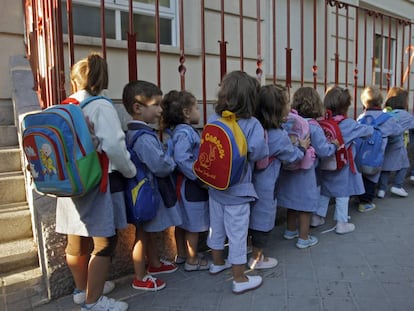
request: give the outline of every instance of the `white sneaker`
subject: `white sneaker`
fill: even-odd
[[[86,292],[78,289],[75,289],[73,293],[73,300],[75,304],[82,304],[85,302],[86,298]],[[115,287],[115,283],[111,281],[106,281],[104,285],[103,294],[104,295],[105,295],[111,292]]]
[[[410,176],[409,180],[412,182],[414,182],[414,175]]]
[[[384,198],[385,196],[385,191],[383,190],[378,190],[377,195],[378,198]]]
[[[237,282],[233,281],[232,288],[233,293],[237,294],[241,294],[247,291],[255,289],[261,286],[262,282],[262,277],[260,276],[245,276],[249,279],[248,280],[247,282]]]
[[[336,230],[334,231],[338,234],[344,234],[352,232],[355,230],[355,225],[351,223],[344,222],[340,222],[338,221],[336,225]]]
[[[266,257],[265,259],[264,255],[262,255],[259,260],[258,260],[251,258],[250,259],[248,263],[249,268],[253,270],[254,269],[268,269],[276,267],[278,264],[278,263],[277,259],[270,257]]]
[[[403,188],[391,187],[390,191],[391,193],[401,197],[407,197],[408,195],[408,193]]]
[[[226,258],[224,265],[216,265],[212,263],[210,266],[209,271],[210,274],[214,275],[218,274],[223,271],[232,267],[232,265],[231,263],[227,261],[227,259]]]
[[[84,304],[81,309],[81,311],[124,311],[128,310],[128,304],[125,302],[114,300],[116,299],[109,298],[105,296],[101,296],[95,303],[90,306]]]
[[[317,227],[321,226],[325,224],[325,218],[321,216],[314,214],[312,214],[312,216],[310,226],[313,227]]]

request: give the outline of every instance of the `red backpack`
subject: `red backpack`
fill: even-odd
[[[326,158],[321,158],[319,164],[319,168],[322,170],[326,170],[333,171],[342,169],[349,161],[352,171],[355,172],[355,169],[353,163],[353,158],[351,146],[346,148],[341,131],[338,124],[346,118],[342,115],[332,116],[332,110],[326,110],[325,114],[324,119],[318,120],[318,122],[322,129],[329,142],[330,142],[336,139],[339,143],[339,146],[336,151],[334,155]]]

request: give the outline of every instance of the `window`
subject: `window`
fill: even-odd
[[[95,37],[101,37],[100,15],[101,13],[100,4],[100,0],[73,0],[72,4],[73,24],[73,30],[75,35]],[[127,40],[127,33],[129,26],[129,0],[105,0],[105,25],[106,37],[110,39],[123,40]],[[156,43],[155,20],[155,0],[133,0],[133,12],[134,30],[137,36],[137,41],[141,42]],[[177,41],[177,23],[176,0],[159,0],[160,30],[160,43],[162,44],[175,46]],[[62,1],[62,24],[63,33],[67,34],[67,24],[66,1]]]
[[[394,66],[395,54],[394,56],[395,48],[395,39],[380,35],[376,33],[374,45],[375,44],[374,58],[375,56],[374,65],[374,73],[373,71],[374,79],[373,84],[383,86],[381,87],[386,87],[388,82],[387,77],[388,73],[391,81],[393,81],[393,76],[395,71]],[[381,75],[381,68],[382,70],[382,78]]]

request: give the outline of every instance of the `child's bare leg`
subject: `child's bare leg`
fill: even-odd
[[[309,212],[304,212],[300,211],[298,214],[299,222],[299,237],[304,240],[307,240],[309,235],[310,221],[311,217],[311,213]]]
[[[223,252],[225,251],[221,250],[216,250],[212,249],[212,254],[213,264],[216,265],[220,265],[220,266],[225,264],[224,256]]]
[[[248,279],[244,273],[245,271],[245,265],[243,264],[233,264],[232,267],[232,272],[233,278],[235,282],[247,282],[248,280]]]
[[[199,236],[198,232],[190,232],[186,231],[185,236],[186,248],[187,254],[187,258],[186,262],[190,264],[197,264],[199,263],[199,259],[197,253],[198,244]]]
[[[290,231],[294,231],[296,230],[298,213],[297,212],[297,211],[291,209],[287,209],[287,230]]]
[[[186,232],[184,229],[177,227],[175,227],[175,236],[177,252],[177,256],[184,258],[186,257],[186,239],[185,234],[186,236]]]
[[[145,256],[147,249],[146,245],[148,240],[147,236],[148,234],[144,231],[142,227],[137,227],[136,230],[136,238],[134,247],[132,252],[132,256],[134,269],[135,274],[137,279],[141,280],[145,277],[146,273],[145,264]]]
[[[251,258],[255,259],[253,260],[258,260],[258,261],[260,260],[262,255],[263,255],[263,250],[264,249],[260,248],[253,246],[253,250]]]
[[[158,246],[155,239],[155,234],[151,232],[152,233],[147,233],[148,241],[146,249],[146,253],[149,266],[153,267],[158,268],[162,265],[161,264],[158,251]]]

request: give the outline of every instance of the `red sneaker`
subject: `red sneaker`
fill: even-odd
[[[167,284],[163,281],[152,276],[148,275],[146,275],[142,280],[138,280],[135,276],[131,286],[135,289],[143,290],[148,291],[155,291],[163,289],[166,285]]]
[[[166,273],[170,273],[175,272],[178,268],[176,265],[168,261],[164,260],[160,260],[161,264],[161,266],[159,267],[153,267],[149,266],[147,267],[147,271],[148,273],[153,275]]]

